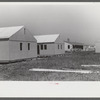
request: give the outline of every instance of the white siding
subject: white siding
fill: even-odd
[[[55,54],[64,54],[65,52],[64,47],[64,43],[55,43]],[[59,48],[58,50],[58,46],[59,44]],[[62,44],[62,49],[61,47]]]
[[[39,44],[40,48],[40,55],[54,55],[55,53],[55,44],[53,43],[51,44],[43,44],[43,50],[41,50],[41,44]],[[47,50],[44,50],[44,45],[47,45]]]
[[[37,44],[35,43],[29,42],[15,41],[9,41],[9,49],[10,53],[9,51],[10,59],[11,60],[16,60],[19,59],[17,60],[21,59],[30,58],[37,57]],[[22,43],[22,52],[20,49],[20,43]],[[30,50],[28,50],[28,43],[30,43]]]
[[[37,41],[36,40],[30,32],[26,29],[23,28],[17,32],[13,35],[11,36],[9,40],[10,40],[9,44],[10,50],[10,55],[9,53],[10,57],[10,60],[18,60],[22,59],[29,58],[37,57]],[[20,43],[22,43],[22,52],[20,49]],[[30,43],[30,50],[28,50],[28,43]]]
[[[57,39],[56,38],[55,43],[64,43],[62,37],[59,35]]]
[[[0,41],[0,61],[2,61],[7,60],[8,62],[9,58],[9,41]]]
[[[65,51],[71,51],[73,48],[72,44],[71,44],[64,42]],[[68,50],[68,46],[69,44],[70,48]]]
[[[56,55],[56,54],[62,54],[65,53],[65,50],[64,50],[64,42],[62,41],[62,38],[59,36],[59,34],[56,35],[44,35],[44,36],[35,36],[36,39],[37,39],[37,43],[38,43],[38,45],[41,45],[42,43],[44,45],[46,44],[47,45],[47,50],[45,50],[43,49],[42,51],[40,46],[40,54],[39,55]],[[59,44],[59,49],[58,49],[58,44]],[[61,45],[62,45],[62,48],[61,48]],[[55,37],[52,36],[55,36]],[[56,37],[56,38],[55,37]]]
[[[40,50],[40,55],[50,55],[63,54],[65,53],[64,48],[64,44],[63,43],[59,43],[59,50],[58,48],[58,44],[57,43],[53,43],[51,44],[43,44],[43,47],[45,46],[44,45],[47,45],[47,50],[44,50],[44,48],[43,49],[42,51],[41,48],[41,44],[39,44]],[[61,46],[62,44],[62,48],[61,50]]]
[[[27,44],[27,49],[26,49],[28,53],[27,54],[27,58],[30,58],[37,57],[37,43],[33,42],[27,42],[30,43],[30,50],[28,50],[28,46]]]
[[[56,39],[55,44],[55,54],[64,54],[65,52],[64,43],[62,38],[59,34],[59,37]],[[58,46],[59,44],[59,48],[58,50]],[[61,47],[62,44],[62,49]]]
[[[15,40],[20,41],[33,41],[38,42],[36,40],[30,32],[26,29],[25,28],[25,31],[23,27],[22,29],[15,33],[15,34],[11,36],[9,40],[12,40],[17,41]]]

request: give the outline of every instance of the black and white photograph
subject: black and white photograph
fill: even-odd
[[[0,81],[100,81],[100,3],[0,3]]]

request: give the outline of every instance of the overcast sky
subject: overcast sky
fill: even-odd
[[[29,3],[23,4],[7,4],[3,3],[5,4],[0,4],[0,27],[8,26],[23,25],[28,29],[30,30],[32,34],[58,34],[60,33],[65,41],[68,37],[72,41],[93,44],[98,40],[100,40],[100,3],[74,3],[70,4],[66,3],[62,4],[42,4],[36,3],[38,4],[27,4]]]

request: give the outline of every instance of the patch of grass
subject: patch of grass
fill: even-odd
[[[34,60],[30,60],[19,62],[7,64],[1,64],[0,67],[0,80],[5,80],[22,81],[99,81],[100,79],[100,74],[98,73],[85,74],[73,73],[67,73],[51,72],[34,72],[28,70],[34,68],[38,68],[55,69],[61,69],[65,70],[70,69],[75,69],[73,70],[80,69],[96,71],[100,71],[100,68],[98,67],[83,67],[80,65],[95,64],[100,64],[100,54],[96,54],[91,52],[74,52],[72,53],[66,53],[65,55],[61,56],[55,56],[44,58]]]

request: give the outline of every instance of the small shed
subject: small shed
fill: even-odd
[[[52,34],[48,35],[41,35],[33,36],[36,38],[37,42],[37,55],[41,56],[50,55],[64,54],[65,53],[64,48],[64,43],[60,35],[61,34]]]
[[[0,28],[0,62],[6,62],[19,60],[24,59],[30,58],[37,57],[37,42],[36,40],[30,32],[23,26],[15,26],[13,27],[6,27]]]

